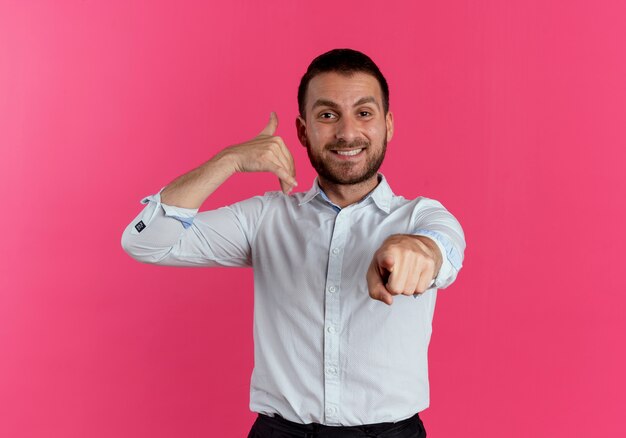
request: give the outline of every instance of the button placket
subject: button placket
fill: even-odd
[[[339,364],[341,323],[340,318],[341,279],[343,259],[343,251],[349,227],[349,208],[340,211],[336,217],[329,248],[329,260],[326,281],[325,307],[324,360],[324,398],[326,421],[330,424],[339,424],[340,389],[341,383],[340,379]]]

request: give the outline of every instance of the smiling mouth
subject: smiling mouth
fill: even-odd
[[[359,149],[356,149],[347,151],[345,150],[334,150],[333,152],[339,155],[344,156],[354,156],[360,153],[363,149],[363,148]]]

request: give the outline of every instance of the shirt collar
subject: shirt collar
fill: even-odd
[[[367,194],[363,200],[371,197],[376,206],[387,214],[390,212],[391,202],[392,198],[394,195],[384,176],[379,173],[379,183],[371,192]],[[309,202],[317,196],[322,197],[322,191],[319,185],[318,177],[316,177],[312,187],[304,196],[299,204],[301,206]]]

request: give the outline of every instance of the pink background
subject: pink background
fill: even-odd
[[[249,380],[252,367],[252,272],[248,270],[168,268],[139,264],[123,253],[120,233],[142,208],[138,201],[204,161],[225,146],[251,138],[263,128],[272,109],[279,114],[279,131],[295,156],[301,190],[308,190],[314,175],[294,130],[297,83],[313,57],[334,47],[351,47],[369,53],[389,79],[396,130],[383,170],[397,194],[437,198],[461,221],[468,240],[465,265],[454,285],[440,293],[430,351],[432,405],[422,415],[430,437],[511,437],[620,436],[626,426],[626,279],[624,275],[626,166],[626,8],[623,1],[524,1],[316,2],[280,1],[271,2],[0,1],[0,181],[3,202],[0,271],[0,437],[242,437],[256,417],[248,409]],[[233,176],[201,209],[213,208],[279,187],[273,175]]]

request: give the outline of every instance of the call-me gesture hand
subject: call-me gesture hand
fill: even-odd
[[[269,122],[263,130],[253,139],[243,143],[226,148],[223,152],[227,154],[231,157],[235,172],[272,172],[278,177],[283,193],[288,194],[297,184],[295,177],[295,167],[293,158],[281,137],[274,135],[278,124],[278,120],[276,114],[272,111]]]
[[[401,294],[406,295],[412,295],[416,293],[422,293],[428,289],[439,270],[442,263],[442,256],[435,242],[422,236],[404,235],[392,235],[384,241],[380,248],[375,253],[367,273],[367,280],[370,297],[390,305],[393,303],[393,296]]]
[[[296,186],[294,161],[291,154],[280,137],[274,136],[278,123],[276,115],[272,112],[269,122],[259,135],[249,141],[226,148],[198,167],[176,178],[161,191],[161,201],[167,205],[193,209],[198,209],[207,198],[235,172],[261,172],[268,171],[274,173],[279,179],[283,193],[287,194]]]

